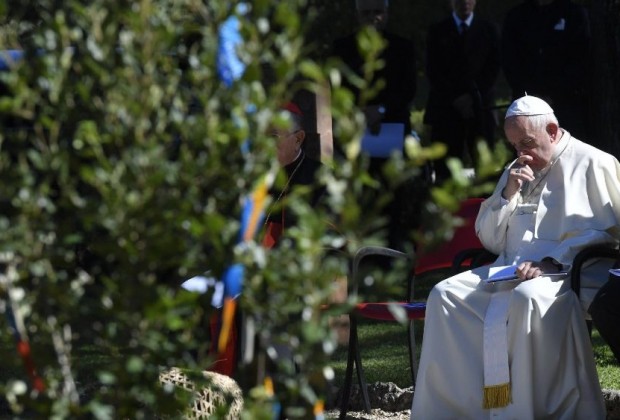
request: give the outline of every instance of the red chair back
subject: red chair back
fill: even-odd
[[[463,225],[456,228],[452,239],[427,253],[422,250],[418,250],[419,256],[416,264],[415,273],[420,274],[427,271],[447,268],[451,268],[454,259],[457,254],[464,249],[481,248],[483,247],[475,232],[475,223],[483,198],[469,198],[464,201],[459,209],[454,216],[463,219]]]

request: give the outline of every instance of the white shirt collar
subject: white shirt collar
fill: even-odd
[[[464,21],[459,18],[453,10],[452,15],[452,16],[454,20],[457,27],[458,28],[460,28],[462,22],[466,23],[468,27],[470,27],[474,16],[474,13],[471,13]]]

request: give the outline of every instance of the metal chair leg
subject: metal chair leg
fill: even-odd
[[[408,326],[408,342],[410,363],[410,367],[413,387],[415,391],[416,379],[417,368],[416,347],[414,322],[415,320],[410,320]]]
[[[355,355],[357,351],[357,344],[358,340],[357,333],[357,322],[354,316],[349,315],[350,323],[349,339],[347,360],[347,364],[345,373],[345,377],[341,392],[341,403],[339,420],[344,420],[347,414],[352,384],[353,366],[355,362]]]
[[[356,333],[355,357],[356,365],[356,369],[358,380],[358,384],[363,398],[364,406],[366,413],[370,414],[371,410],[368,391],[367,386],[365,379],[358,342],[357,335],[357,330]]]

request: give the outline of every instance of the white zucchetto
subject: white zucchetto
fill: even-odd
[[[550,114],[554,112],[548,103],[537,97],[526,95],[512,102],[512,103],[507,110],[505,118],[508,118],[514,116],[529,116]]]

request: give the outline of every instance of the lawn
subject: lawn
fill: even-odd
[[[402,388],[410,387],[412,383],[409,367],[406,326],[383,322],[362,320],[359,325],[358,332],[363,365],[367,383],[382,382],[392,382]],[[592,336],[592,342],[598,373],[602,388],[620,390],[620,367],[609,348],[594,328]],[[449,271],[438,270],[426,275],[418,276],[415,281],[416,287],[415,295],[417,299],[425,299],[433,285],[448,276]],[[345,345],[338,348],[332,359],[335,372],[335,385],[340,387],[344,379],[347,353]],[[424,321],[414,321],[417,350],[417,360],[419,360],[419,354],[422,342],[422,335],[424,327]],[[354,371],[354,384],[357,381]]]
[[[377,322],[364,322],[358,329],[363,364],[367,382],[392,382],[402,388],[411,386],[406,335],[406,327],[391,323]],[[592,340],[598,373],[602,388],[620,390],[620,368],[609,348],[604,342],[596,330],[594,330]],[[333,358],[336,375],[336,386],[341,386],[344,377],[346,365],[346,345],[337,350]],[[421,342],[421,335],[424,325],[422,321],[416,321],[415,325],[418,359]]]
[[[359,337],[367,383],[384,382],[391,382],[402,388],[411,386],[411,382],[405,326],[386,322],[363,321],[359,327]],[[592,340],[598,373],[602,388],[620,390],[620,368],[613,355],[596,330],[594,330]],[[110,355],[103,355],[95,345],[80,345],[75,348],[74,363],[80,377],[80,383],[87,388],[98,382],[92,375],[109,359]],[[22,364],[17,355],[13,339],[10,334],[6,333],[0,337],[0,384],[4,384],[8,378],[24,376]],[[332,359],[335,372],[335,386],[341,387],[346,365],[346,344],[338,348]],[[440,272],[432,277],[419,277],[416,281],[416,296],[423,298],[427,295],[430,288],[435,282],[446,276]],[[424,321],[415,321],[418,360],[424,325]],[[7,411],[0,397],[0,417]]]

